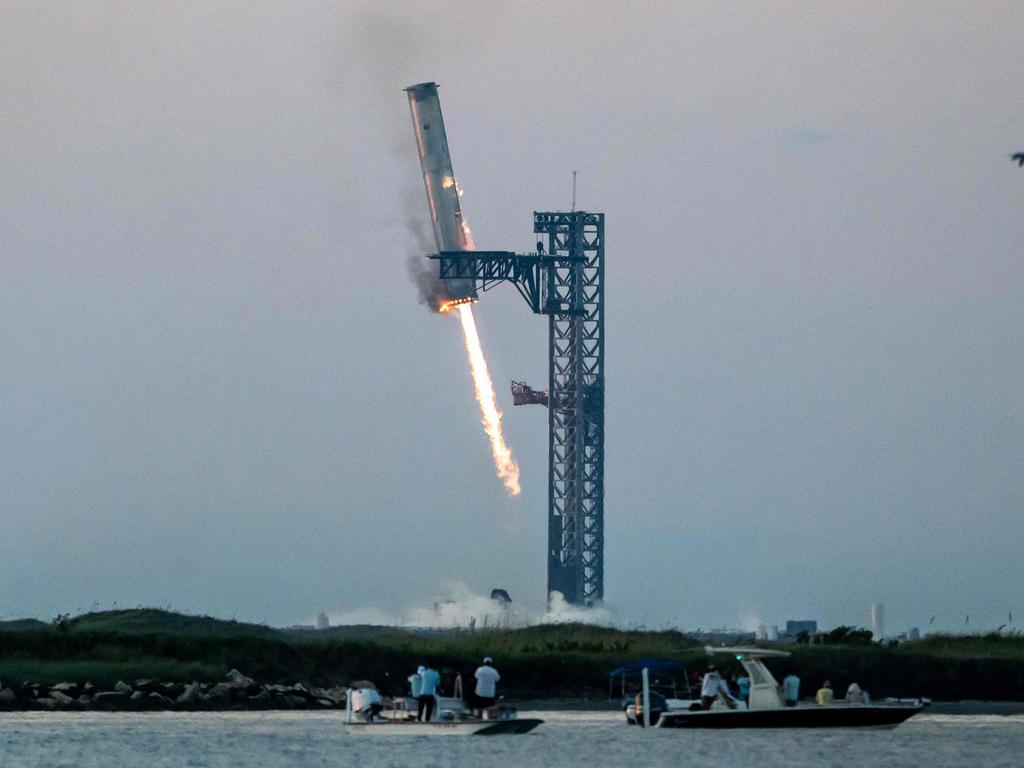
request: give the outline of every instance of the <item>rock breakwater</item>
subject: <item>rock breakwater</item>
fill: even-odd
[[[214,683],[194,682],[166,682],[156,679],[139,679],[130,684],[120,680],[112,689],[101,689],[89,682],[64,682],[48,686],[27,681],[20,683],[0,682],[0,711],[40,710],[45,711],[161,711],[339,709],[345,707],[345,688],[319,688],[297,683],[289,685],[261,684],[233,669],[223,682]]]

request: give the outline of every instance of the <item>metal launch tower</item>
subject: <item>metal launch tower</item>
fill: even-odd
[[[548,539],[547,576],[548,596],[559,591],[570,604],[591,605],[602,601],[604,593],[604,266],[604,213],[574,212],[534,212],[534,233],[540,237],[536,253],[521,254],[505,251],[471,251],[458,243],[454,248],[438,240],[439,275],[455,298],[475,296],[477,289],[485,291],[502,282],[512,283],[535,313],[549,316],[549,379],[547,392],[535,392],[519,382],[513,382],[516,404],[533,403],[548,405],[549,436]],[[462,228],[461,211],[450,212],[451,222],[438,221],[447,214],[431,194],[431,181],[436,175],[451,188],[450,156],[444,136],[436,83],[424,83],[407,89],[417,136],[435,233],[446,226]],[[423,150],[426,131],[432,131],[430,141],[443,140],[445,165],[440,174],[426,163],[430,153]],[[419,116],[431,115],[431,123],[420,125]]]
[[[604,315],[603,311],[604,215],[576,211],[568,213],[534,213],[534,232],[547,237],[548,264],[544,269],[545,311],[549,318],[549,384],[548,593],[560,591],[570,603],[590,605],[604,598]]]

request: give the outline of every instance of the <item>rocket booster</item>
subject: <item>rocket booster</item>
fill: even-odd
[[[431,220],[438,252],[473,250],[464,224],[443,121],[436,83],[430,82],[414,85],[406,88],[425,186]],[[445,281],[449,298],[456,301],[477,299],[474,281],[470,279],[453,279]]]

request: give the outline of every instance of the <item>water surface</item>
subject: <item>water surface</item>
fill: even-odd
[[[860,766],[875,765],[949,768],[973,765],[995,768],[1024,765],[1024,715],[918,715],[895,730],[719,731],[646,730],[625,726],[620,714],[612,712],[522,712],[522,716],[544,718],[545,724],[529,735],[508,737],[348,737],[341,726],[341,712],[240,712],[230,713],[0,713],[0,764],[5,768],[65,766],[80,768],[199,766],[212,768],[349,766],[354,768],[506,766],[634,766],[676,768],[683,766],[757,768],[792,766]]]

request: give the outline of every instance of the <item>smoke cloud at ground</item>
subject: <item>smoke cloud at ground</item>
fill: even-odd
[[[328,614],[331,626],[367,625],[445,628],[522,627],[541,624],[580,623],[604,626],[615,626],[612,611],[604,606],[589,608],[569,604],[561,593],[552,593],[547,611],[539,613],[517,608],[515,601],[509,606],[474,592],[464,584],[450,584],[447,589],[447,597],[437,601],[431,606],[412,606],[397,615],[378,607],[362,607]]]

